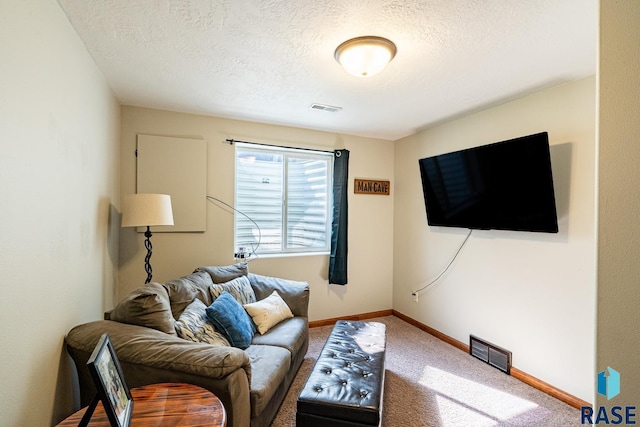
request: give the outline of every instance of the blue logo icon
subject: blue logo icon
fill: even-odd
[[[607,397],[607,400],[609,400],[616,396],[620,393],[620,373],[612,368],[607,366],[607,370],[599,372],[597,376],[597,390],[598,394],[602,395]]]

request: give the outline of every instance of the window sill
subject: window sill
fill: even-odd
[[[257,259],[272,258],[300,257],[303,256],[326,256],[330,255],[330,251],[321,251],[319,252],[294,252],[278,253],[258,254],[255,256],[247,258],[236,258],[236,262],[248,261],[252,261]]]

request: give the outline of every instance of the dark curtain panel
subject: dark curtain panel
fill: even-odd
[[[349,151],[344,149],[334,151],[333,201],[334,205],[333,212],[331,243],[331,251],[329,263],[329,284],[347,285],[347,260],[348,244],[347,239],[348,217],[347,189],[348,181]]]

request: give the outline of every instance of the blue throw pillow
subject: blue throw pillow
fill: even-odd
[[[254,332],[252,320],[245,310],[228,291],[223,291],[217,298],[206,310],[207,316],[216,329],[224,335],[232,346],[242,349],[246,349],[251,343]]]

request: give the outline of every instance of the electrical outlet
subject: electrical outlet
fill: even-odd
[[[412,298],[414,302],[418,302],[419,300],[419,298],[418,293],[413,293],[412,296]]]

